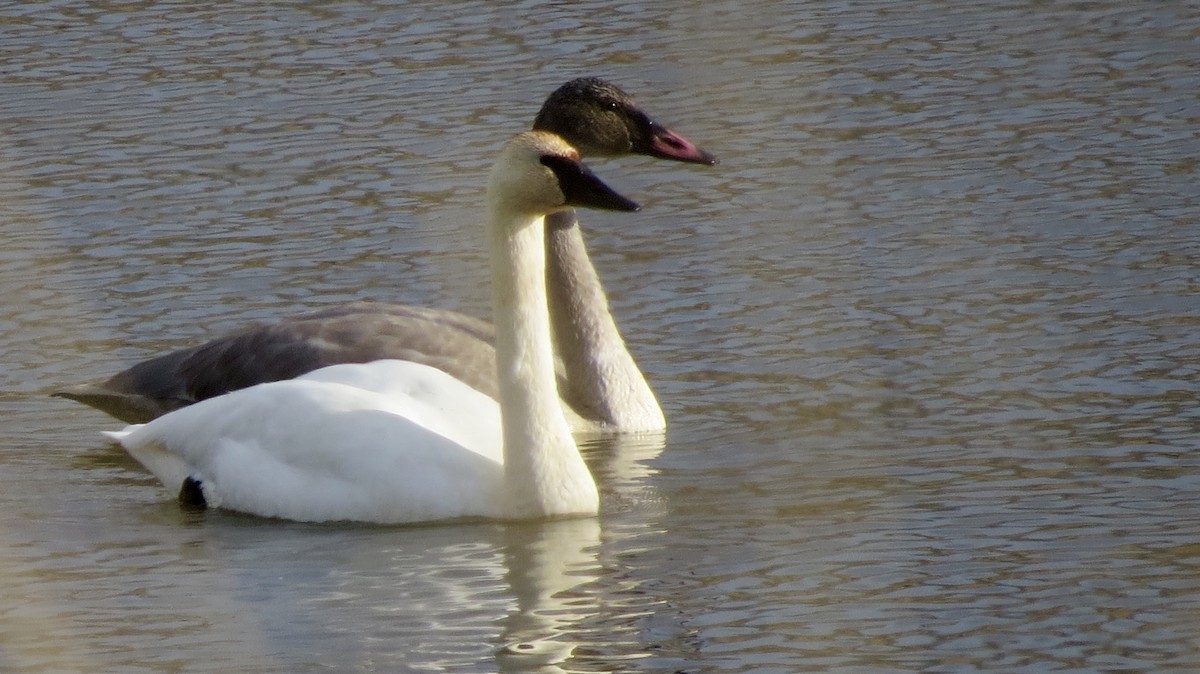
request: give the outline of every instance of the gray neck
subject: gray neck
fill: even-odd
[[[616,430],[635,431],[650,431],[665,429],[665,420],[654,394],[627,348],[610,311],[607,298],[597,273],[588,255],[574,211],[566,211],[546,217],[547,291],[556,352],[566,368],[567,388],[559,394],[584,417]]]

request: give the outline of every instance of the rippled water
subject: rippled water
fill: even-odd
[[[1193,671],[1200,660],[1200,278],[1200,49],[1200,11],[1193,3],[739,2],[526,4],[510,9],[487,3],[17,3],[0,9],[0,286],[8,299],[0,309],[0,670],[197,672],[528,671],[548,660],[564,671],[895,672]],[[599,440],[585,448],[604,493],[600,519],[517,526],[346,527],[293,525],[223,514],[183,514],[151,477],[96,435],[118,425],[94,411],[46,396],[56,385],[104,376],[130,363],[245,324],[358,298],[419,302],[487,315],[479,198],[490,155],[508,135],[527,126],[546,92],[579,74],[604,74],[634,92],[652,114],[723,158],[714,170],[631,159],[593,163],[598,172],[646,206],[635,218],[587,213],[591,245],[624,330],[669,413],[668,437]]]

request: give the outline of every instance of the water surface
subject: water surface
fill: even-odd
[[[8,300],[0,306],[0,669],[9,672],[82,671],[208,672],[529,671],[547,660],[563,671],[894,672],[1192,672],[1200,658],[1200,404],[1197,213],[1200,206],[1200,11],[1188,3],[937,2],[530,3],[509,9],[488,3],[23,3],[0,9],[0,287]],[[589,240],[622,327],[668,412],[667,437],[599,439],[584,446],[604,495],[599,519],[532,524],[413,527],[309,526],[178,510],[169,493],[96,433],[120,424],[47,393],[243,325],[356,299],[412,302],[488,314],[479,196],[492,154],[509,135],[528,126],[546,92],[579,74],[605,75],[632,91],[651,113],[723,159],[714,169],[632,158],[592,163],[599,174],[646,206],[636,217],[587,213]]]

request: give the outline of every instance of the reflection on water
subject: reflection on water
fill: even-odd
[[[129,523],[115,522],[109,535],[74,531],[77,542],[42,543],[35,559],[27,549],[9,550],[3,565],[10,581],[3,593],[6,671],[64,668],[85,671],[170,670],[178,660],[202,661],[210,671],[345,671],[365,668],[399,672],[412,663],[450,671],[488,671],[495,652],[516,648],[518,654],[504,659],[505,671],[522,671],[547,662],[520,649],[531,644],[543,655],[553,643],[561,660],[575,648],[567,628],[602,609],[594,595],[573,588],[595,584],[601,525],[595,518],[525,525],[472,525],[395,530],[381,527],[300,526],[218,514],[192,516],[150,501],[120,513]],[[167,541],[129,533],[133,526],[164,531]]]
[[[46,1],[0,7],[0,287],[10,299],[0,306],[0,438],[0,671],[528,671],[550,662],[563,671],[1190,671],[1200,658],[1197,565],[1200,414],[1196,213],[1200,212],[1200,64],[1194,55],[1199,12],[1188,3],[793,3],[579,3],[508,10],[487,3],[195,4]],[[317,527],[181,513],[152,478],[96,437],[110,420],[45,394],[59,384],[97,378],[132,362],[243,324],[353,299],[401,300],[487,314],[479,196],[489,157],[509,133],[527,127],[545,92],[579,73],[608,75],[636,93],[648,110],[722,158],[712,170],[629,159],[593,163],[600,174],[647,207],[633,218],[589,213],[587,235],[623,328],[669,414],[667,438],[590,439],[583,448],[603,490],[600,520],[419,528]]]

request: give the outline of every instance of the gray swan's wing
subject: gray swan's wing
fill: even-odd
[[[413,306],[358,302],[312,313],[274,324],[249,329],[139,363],[102,382],[78,385],[55,391],[55,395],[81,402],[129,423],[143,423],[180,407],[259,383],[288,379],[331,364],[365,362],[387,358],[410,360],[441,369],[486,394],[496,396],[493,328],[487,322],[455,312]]]

